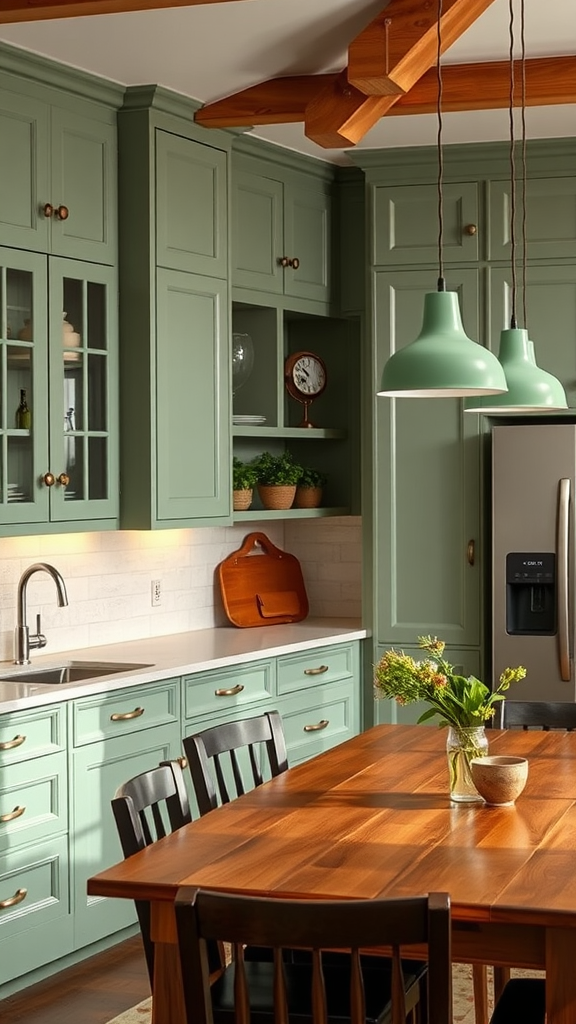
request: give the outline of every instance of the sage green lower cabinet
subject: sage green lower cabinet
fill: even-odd
[[[0,716],[0,986],[70,952],[73,944],[73,921],[70,903],[68,845],[68,778],[66,748],[66,705],[53,705],[49,707]]]
[[[414,644],[420,635],[436,634],[451,647],[479,647],[481,588],[480,429],[477,416],[464,412],[461,399],[392,399],[379,396],[376,400],[376,427],[374,448],[375,494],[373,541],[377,598],[376,643],[399,646]],[[391,353],[415,339],[421,330],[424,292],[434,290],[436,279],[433,271],[377,271],[373,274],[376,352],[375,382],[380,379],[384,363]],[[470,337],[479,338],[478,271],[451,267],[448,286],[459,293],[464,325]]]
[[[393,699],[379,698],[374,700],[374,724],[416,724],[421,714],[430,707],[424,701],[406,705],[399,704]],[[481,679],[480,651],[450,648],[445,650],[444,656],[449,663],[455,666],[458,673],[465,676],[473,675]],[[421,660],[426,657],[426,653],[417,647],[407,647],[401,647],[406,654],[417,660]],[[384,654],[387,647],[378,647],[376,654],[376,663]],[[438,724],[438,718],[424,724],[433,726]]]
[[[157,765],[160,761],[180,756],[180,679],[174,680],[121,690],[109,695],[73,701],[70,708],[73,743],[72,759],[71,852],[73,871],[71,880],[74,918],[74,946],[78,949],[135,923],[136,915],[132,902],[87,896],[87,878],[122,859],[122,852],[111,808],[111,800],[118,786],[134,776]]]
[[[272,659],[255,660],[248,665],[193,674],[184,678],[184,737],[220,723],[259,715],[276,709],[282,717],[290,767],[342,742],[360,731],[361,684],[360,679],[360,650],[358,641],[310,649]]]

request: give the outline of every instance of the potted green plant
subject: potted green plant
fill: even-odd
[[[250,507],[253,495],[253,489],[257,481],[257,474],[256,467],[251,463],[246,463],[234,456],[233,460],[232,475],[233,497],[233,508],[235,511],[246,510]]]
[[[296,462],[291,452],[285,449],[281,454],[274,455],[266,451],[253,461],[257,474],[257,487],[264,509],[288,509],[293,505],[297,484],[304,468]]]
[[[294,507],[299,508],[314,508],[320,506],[322,499],[323,489],[326,484],[326,475],[317,470],[309,467],[304,467],[301,475],[298,481],[294,503]]]

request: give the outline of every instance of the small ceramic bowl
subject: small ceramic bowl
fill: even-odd
[[[480,758],[475,758],[470,761],[472,778],[477,791],[487,804],[493,806],[511,806],[524,789],[528,775],[528,762],[526,758],[511,756],[487,756]]]

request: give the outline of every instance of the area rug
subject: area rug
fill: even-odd
[[[471,966],[467,965],[455,965],[453,971],[453,986],[454,1024],[474,1024],[474,1014]],[[148,999],[115,1018],[108,1024],[151,1024],[151,1000]],[[529,977],[538,976],[538,972],[532,972],[517,970],[512,970],[512,976],[520,977],[524,976]],[[491,1011],[492,1005],[491,972],[489,972],[489,1006]]]

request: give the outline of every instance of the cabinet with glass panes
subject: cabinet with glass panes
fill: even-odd
[[[78,528],[115,527],[117,512],[117,457],[113,440],[117,434],[110,388],[117,375],[115,350],[108,341],[116,334],[115,272],[112,268],[5,248],[0,250],[0,532],[4,534],[31,532],[31,526],[58,528],[58,524],[79,524]]]

